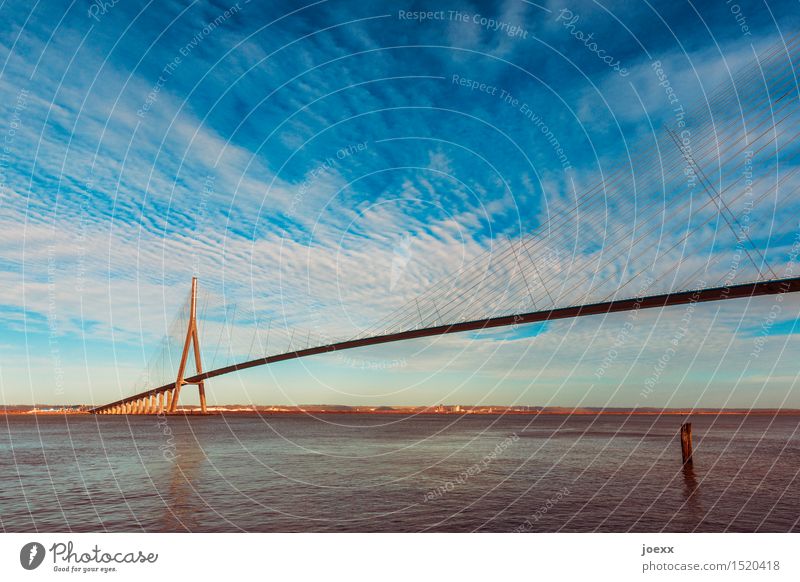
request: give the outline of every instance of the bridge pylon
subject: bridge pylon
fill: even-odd
[[[175,412],[177,408],[181,387],[189,382],[185,381],[189,351],[192,347],[195,364],[196,375],[203,374],[197,320],[197,277],[192,277],[189,322],[174,389],[168,401],[167,412]],[[207,411],[204,380],[196,382],[198,387],[201,407],[201,411],[204,415]]]

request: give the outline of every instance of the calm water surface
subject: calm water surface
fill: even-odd
[[[800,417],[692,417],[696,462],[692,471],[682,469],[677,434],[681,419],[674,416],[416,416],[325,414],[318,418],[303,416],[128,417],[100,416],[46,417],[10,416],[0,422],[0,525],[4,531],[515,531],[800,531]]]

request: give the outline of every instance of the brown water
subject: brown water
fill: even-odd
[[[130,417],[92,416],[50,417],[10,416],[0,423],[0,524],[5,531],[700,531],[800,531],[800,417],[699,416],[692,418],[695,447],[694,470],[682,469],[677,434],[680,417],[632,416],[417,416],[325,414],[319,419],[304,416]]]

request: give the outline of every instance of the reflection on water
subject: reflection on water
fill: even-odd
[[[704,511],[700,499],[700,491],[698,479],[695,473],[693,463],[688,463],[683,465],[682,470],[684,486],[684,494],[687,506],[687,510],[695,516],[695,519],[703,517]]]
[[[162,453],[171,466],[168,489],[164,498],[165,508],[164,521],[160,531],[197,531],[197,516],[202,514],[207,508],[207,503],[197,491],[194,484],[200,481],[202,467],[206,460],[206,456],[199,444],[194,434],[181,432],[174,436],[174,448],[162,448]]]
[[[327,414],[318,419],[304,416],[154,417],[7,417],[7,430],[0,430],[0,526],[9,531],[799,531],[800,518],[798,417],[699,417],[692,419],[696,443],[693,466],[681,466],[674,418],[650,416],[416,416]]]

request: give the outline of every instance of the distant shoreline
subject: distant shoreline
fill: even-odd
[[[611,408],[589,407],[572,408],[562,407],[531,407],[482,406],[478,407],[458,405],[452,406],[417,407],[396,406],[368,407],[353,407],[333,405],[269,406],[230,405],[209,407],[207,415],[289,415],[344,414],[393,415],[431,415],[462,416],[487,415],[529,415],[575,416],[628,415],[645,416],[668,415],[680,416],[693,415],[718,416],[722,415],[755,416],[800,416],[800,409],[796,409],[690,408],[629,408],[617,407]],[[37,407],[26,405],[9,406],[0,406],[0,414],[10,415],[41,416],[86,415],[90,414],[87,406],[42,405]],[[199,407],[180,407],[174,415],[201,415]]]

